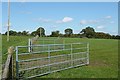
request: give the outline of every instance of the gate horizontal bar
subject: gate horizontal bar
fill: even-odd
[[[17,55],[23,55],[32,54],[37,53],[35,54],[39,53],[37,54],[41,53],[46,52],[51,52],[64,51],[70,50],[72,49],[62,49],[58,50],[54,50],[46,51],[48,50],[44,51],[41,51],[35,52],[23,53]],[[87,47],[82,47],[84,48],[73,48],[72,50],[79,49],[87,49]]]
[[[65,60],[67,61],[60,62],[56,62],[51,64],[40,66],[33,67],[25,69],[18,70],[20,71],[24,71],[33,69],[40,68],[48,66],[51,66],[56,64],[60,64],[70,62],[72,61],[70,60]],[[75,61],[87,59],[87,57],[86,57],[84,58],[83,58],[72,60],[73,61]]]
[[[32,59],[22,60],[17,61],[19,62],[25,62],[38,60],[45,59],[49,57],[44,57],[42,58],[38,58]],[[53,58],[63,56],[67,56],[72,54],[63,54],[63,55],[51,56],[50,57],[51,58]],[[73,54],[80,54],[87,53],[89,52],[80,52],[76,53]]]
[[[32,78],[39,76],[42,76],[43,75],[52,73],[64,70],[69,69],[75,67],[77,67],[82,66],[87,64],[81,64],[79,65],[74,66],[70,67],[72,66],[65,68],[61,69],[52,71],[50,72],[48,72],[41,74],[33,76],[27,77],[27,79]]]

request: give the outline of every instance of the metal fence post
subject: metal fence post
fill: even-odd
[[[49,73],[51,73],[50,64],[50,45],[48,45],[48,53],[49,65]]]
[[[73,51],[72,47],[72,43],[71,45],[71,67],[73,67],[73,56],[72,49]]]
[[[54,51],[55,49],[55,39],[54,41]]]
[[[32,48],[33,44],[33,39],[30,39],[30,52],[34,51],[33,50],[33,46]]]
[[[28,52],[32,51],[30,49],[31,44],[30,46],[31,42],[29,38],[28,40],[28,44],[29,48],[28,46]]]
[[[89,64],[89,43],[87,43],[87,64]]]
[[[65,48],[65,40],[63,40],[63,51]]]
[[[16,47],[16,78],[19,79],[19,71],[18,58],[18,47]]]
[[[42,45],[45,45],[44,44],[44,40],[42,40]],[[44,51],[44,46],[43,46],[43,50],[41,51]]]

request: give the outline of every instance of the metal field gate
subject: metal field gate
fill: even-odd
[[[40,45],[36,45],[32,46],[32,47],[33,47],[34,50],[31,52],[28,51],[28,49],[30,46],[17,46],[16,49],[16,75],[18,79],[34,78],[35,77],[50,73],[63,70],[75,67],[84,65],[89,64],[89,43],[73,43],[69,44],[52,44]]]

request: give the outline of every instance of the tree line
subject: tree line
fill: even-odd
[[[96,32],[95,29],[89,26],[87,27],[86,28],[81,30],[78,34],[74,34],[72,29],[70,28],[68,28],[64,30],[64,34],[60,33],[60,31],[59,30],[53,31],[52,31],[50,35],[45,35],[45,29],[41,27],[40,27],[36,30],[30,33],[27,31],[18,32],[11,30],[9,32],[10,35],[17,36],[32,36],[39,35],[41,37],[46,37],[44,36],[49,37],[70,37],[77,38],[75,37],[80,38],[93,38],[108,39],[120,39],[120,36],[118,35],[111,35],[108,33],[100,32]],[[6,31],[4,35],[7,35],[7,33]]]

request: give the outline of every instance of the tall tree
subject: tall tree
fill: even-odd
[[[69,28],[65,29],[64,33],[65,31],[65,36],[69,37],[73,34],[73,30],[70,28]]]
[[[28,31],[24,31],[23,30],[22,35],[28,35],[29,32]]]
[[[52,31],[50,36],[53,37],[59,37],[60,34],[58,30],[56,31]]]
[[[95,33],[95,30],[91,27],[86,27],[85,29],[81,29],[83,30],[79,33],[82,33],[84,37],[86,37],[90,38],[94,37]]]
[[[41,27],[40,26],[37,30],[32,32],[31,35],[33,36],[38,35],[42,37],[43,36],[45,36],[45,29]]]
[[[45,36],[45,29],[41,27],[39,27],[36,31],[36,35],[43,36]]]
[[[36,31],[34,31],[30,34],[33,36],[37,35],[36,34]]]

